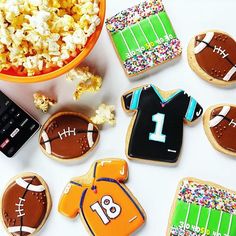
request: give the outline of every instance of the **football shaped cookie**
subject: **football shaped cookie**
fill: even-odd
[[[236,106],[227,104],[223,104],[219,105],[216,105],[209,108],[207,110],[204,115],[204,119],[203,120],[204,124],[204,128],[207,136],[212,145],[219,151],[229,155],[236,156]]]
[[[10,181],[3,194],[1,201],[1,214],[2,220],[7,231],[9,235],[20,236],[34,235],[38,231],[39,231],[44,224],[51,210],[51,199],[49,190],[47,185],[41,177],[33,173],[24,173],[15,177]]]
[[[234,39],[227,34],[222,32],[216,31],[209,31],[198,35],[193,38],[190,43],[188,49],[188,59],[190,67],[202,78],[207,81],[220,86],[226,86],[231,85],[236,82],[236,43]]]
[[[61,112],[52,116],[43,126],[40,133],[39,138],[40,147],[46,155],[55,159],[65,161],[71,160],[80,159],[84,156],[95,147],[99,139],[99,131],[97,127],[86,117],[79,113],[73,112]]]

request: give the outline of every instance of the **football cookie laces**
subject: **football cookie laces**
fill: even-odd
[[[72,135],[76,136],[77,134],[86,133],[98,133],[98,131],[96,130],[78,130],[76,131],[75,127],[74,129],[70,129],[70,127],[68,127],[68,130],[63,129],[63,132],[62,133],[58,132],[58,136],[55,137],[47,140],[45,141],[40,142],[40,144],[44,144],[52,141],[57,139],[61,139],[62,141],[62,139]]]
[[[234,120],[233,118],[229,124],[230,127],[230,125],[233,126],[235,129],[236,125],[236,122]]]
[[[14,211],[17,212],[17,216],[18,218],[21,217],[25,216],[24,207],[23,209],[24,205],[24,202],[27,201],[23,198],[19,197],[19,202],[15,204],[17,207],[18,208]]]
[[[64,138],[62,137],[65,137],[73,135],[75,136],[76,134],[76,128],[75,128],[71,130],[71,129],[69,126],[67,130],[65,129],[64,128],[62,133],[58,132],[58,134],[61,140]]]
[[[228,53],[227,54],[225,49],[224,51],[221,47],[217,47],[215,44],[213,51],[214,52],[215,52],[222,56],[222,58],[225,58],[230,55]]]
[[[24,193],[22,197],[19,197],[19,203],[14,204],[17,206],[17,209],[14,211],[18,213],[17,217],[21,219],[20,234],[20,236],[24,235],[23,234],[22,230],[23,224],[23,217],[25,216],[24,207],[23,209],[24,205],[24,204],[26,200],[25,198],[26,194],[28,191],[29,186],[30,186],[35,178],[35,176],[33,176],[33,178],[31,180],[28,184]]]
[[[214,47],[212,46],[207,42],[203,40],[200,40],[196,39],[197,42],[201,43],[205,43],[209,48],[213,49],[213,52],[215,52],[222,56],[222,58],[227,60],[233,67],[235,69],[236,69],[236,65],[230,60],[228,52],[227,54],[225,49],[224,51],[221,47],[217,47],[216,44]]]

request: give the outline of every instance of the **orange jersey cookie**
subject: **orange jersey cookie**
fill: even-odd
[[[60,213],[70,218],[74,218],[79,214],[80,214],[91,235],[102,236],[126,236],[131,234],[144,224],[145,220],[145,215],[144,211],[138,202],[124,184],[128,177],[128,166],[126,161],[119,159],[106,159],[95,162],[89,172],[85,175],[70,181],[70,182],[66,187],[60,200],[58,209]]]

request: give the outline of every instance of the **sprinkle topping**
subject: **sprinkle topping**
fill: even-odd
[[[228,213],[236,215],[236,195],[233,193],[229,191],[211,186],[206,184],[200,184],[196,182],[187,180],[185,180],[182,184],[178,196],[178,200],[181,200],[187,203],[192,203],[212,209],[220,210]]]

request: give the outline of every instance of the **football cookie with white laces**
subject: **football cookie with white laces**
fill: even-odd
[[[39,140],[40,146],[43,152],[49,157],[53,158],[57,160],[67,161],[71,160],[80,159],[86,155],[90,151],[95,147],[99,139],[99,131],[97,127],[86,117],[80,113],[72,112],[61,112],[54,115],[44,124],[42,128],[39,136]]]
[[[9,235],[18,236],[22,236],[35,235],[36,231],[37,233],[45,223],[51,210],[51,199],[49,190],[47,185],[41,177],[34,173],[24,173],[15,177],[11,180],[7,186],[2,196],[1,203],[1,215],[2,221]]]
[[[188,49],[188,59],[190,67],[202,78],[214,84],[221,86],[227,86],[231,85],[236,82],[236,41],[230,36],[226,33],[218,31],[209,31],[204,33],[203,33],[196,36],[191,40]]]

